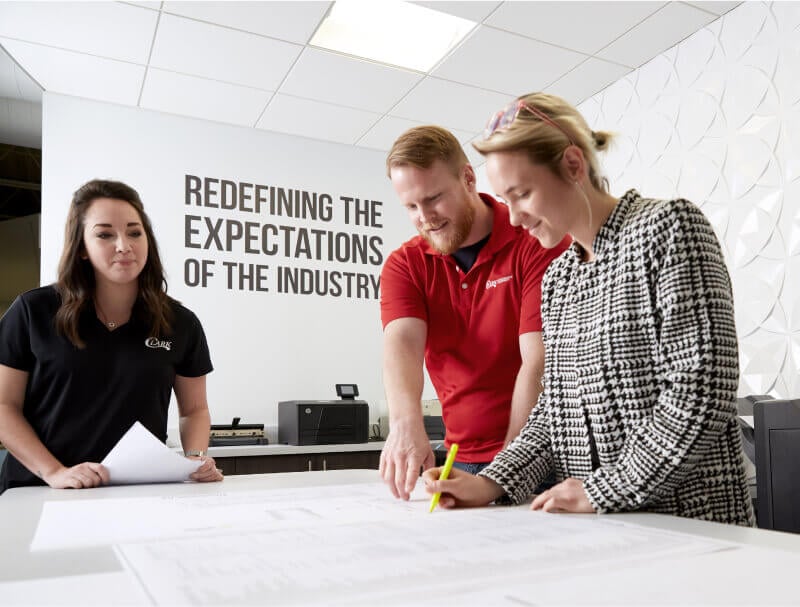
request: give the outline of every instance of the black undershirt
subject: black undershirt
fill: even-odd
[[[460,248],[451,255],[454,259],[456,263],[465,273],[469,271],[474,264],[480,251],[490,238],[491,233],[481,240],[471,245]]]

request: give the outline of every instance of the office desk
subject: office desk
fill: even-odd
[[[539,571],[531,564],[530,577],[502,580],[503,571],[493,572],[492,563],[506,556],[503,545],[486,553],[484,565],[476,570],[451,566],[440,590],[456,604],[731,604],[799,604],[800,588],[796,581],[800,566],[800,536],[703,522],[653,514],[589,515],[549,515],[527,512],[523,507],[483,509],[471,513],[510,511],[517,516],[536,517],[552,525],[570,519],[592,526],[620,522],[640,526],[650,534],[655,528],[690,544],[693,537],[723,541],[714,550],[678,559],[663,557],[611,567]],[[112,545],[31,553],[29,549],[44,502],[143,498],[219,496],[221,491],[229,495],[297,488],[315,487],[314,491],[329,491],[340,485],[376,484],[377,472],[362,470],[253,475],[227,478],[222,484],[183,484],[111,487],[79,491],[32,488],[13,489],[0,496],[0,604],[152,604],[151,599],[125,569]],[[264,592],[263,604],[343,603],[348,604],[422,604],[429,592],[422,586],[416,595],[414,585],[423,583],[418,573],[408,577],[408,592],[349,597],[340,591],[314,595],[318,600],[304,601],[277,593]],[[455,521],[460,511],[439,511],[424,518],[410,519],[425,530],[418,539],[411,534],[401,542],[406,555],[425,554],[417,541],[437,542],[435,530]],[[334,548],[342,554],[342,564],[380,560],[381,554],[349,553],[346,539]],[[207,555],[203,560],[212,568],[224,568],[226,563]],[[231,534],[230,542],[246,540],[247,534]],[[487,572],[501,577],[490,583],[481,577]],[[480,530],[467,528],[462,531],[468,540]],[[185,554],[177,559],[188,561],[198,555]],[[302,567],[313,570],[312,557]],[[427,500],[417,506],[426,510]],[[552,556],[557,560],[557,543]]]

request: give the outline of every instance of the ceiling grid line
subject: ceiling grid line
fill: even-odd
[[[305,51],[305,49],[300,52],[290,68],[286,73],[280,83],[272,93],[253,124],[253,128],[258,128],[257,126],[272,101],[278,93],[293,69]]]
[[[144,73],[139,93],[136,104],[137,107],[141,107],[141,100],[147,80],[148,73],[150,68],[150,62],[155,44],[155,41],[158,34],[158,30],[162,12],[159,9],[154,29]]]

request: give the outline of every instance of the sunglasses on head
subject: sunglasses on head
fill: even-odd
[[[564,129],[540,110],[533,106],[528,104],[524,100],[520,99],[514,101],[491,117],[486,126],[484,133],[484,139],[488,139],[493,134],[497,131],[510,127],[523,109],[562,132],[572,146],[574,142]]]

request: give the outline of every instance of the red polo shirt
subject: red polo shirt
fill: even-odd
[[[480,197],[494,210],[493,226],[490,238],[480,251],[472,268],[464,274],[452,256],[439,254],[420,236],[413,237],[388,257],[381,273],[381,310],[383,326],[396,319],[406,317],[419,318],[427,322],[425,364],[442,406],[447,445],[459,443],[458,462],[489,462],[502,447],[508,427],[512,393],[521,362],[518,336],[525,333],[541,331],[541,281],[548,264],[566,249],[571,241],[568,236],[554,249],[546,249],[523,229],[510,226],[508,208],[484,193]]]

